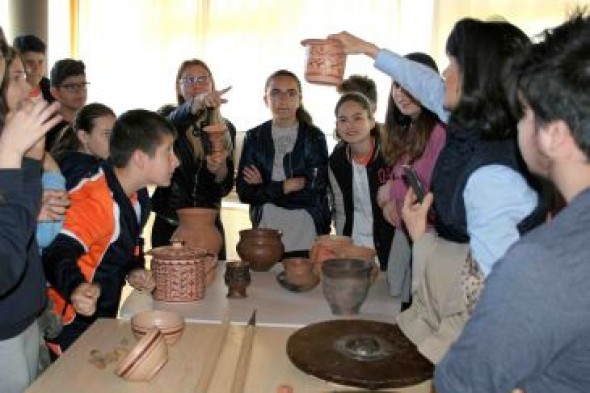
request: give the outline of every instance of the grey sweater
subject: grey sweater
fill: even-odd
[[[550,392],[590,392],[590,188],[579,195],[549,223],[534,230],[513,245],[506,254],[494,267],[486,282],[486,286],[474,313],[459,338],[436,368],[435,377],[436,390],[440,393],[483,392],[508,392],[517,387],[529,393]]]

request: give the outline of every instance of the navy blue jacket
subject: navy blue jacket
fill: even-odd
[[[262,206],[267,202],[286,209],[305,209],[313,219],[318,235],[330,233],[330,213],[327,193],[328,177],[328,154],[325,136],[320,129],[312,125],[300,123],[297,138],[292,152],[284,156],[283,167],[286,178],[298,177],[302,176],[308,179],[304,188],[299,191],[285,194],[283,190],[283,181],[272,181],[272,173],[275,151],[272,136],[272,122],[270,120],[248,131],[245,137],[236,180],[236,190],[241,201],[250,205],[250,211],[251,221],[255,227],[260,221],[262,216]],[[263,181],[261,185],[248,185],[244,179],[243,172],[244,168],[253,164],[261,173]]]
[[[0,169],[0,316],[0,341],[13,337],[21,333],[32,323],[45,307],[47,299],[45,280],[35,235],[41,198],[41,166],[38,160],[24,159],[22,169]]]

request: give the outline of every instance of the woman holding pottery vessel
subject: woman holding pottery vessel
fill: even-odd
[[[345,32],[332,36],[342,42],[347,53],[364,53],[376,59],[376,66],[391,76],[407,91],[448,125],[447,141],[436,163],[432,179],[432,191],[436,197],[434,203],[437,236],[426,231],[426,214],[434,199],[430,192],[420,205],[415,196],[409,189],[404,202],[404,222],[413,241],[413,262],[425,266],[420,275],[412,306],[397,317],[400,330],[417,345],[419,351],[434,363],[438,362],[458,336],[477,301],[485,279],[493,265],[518,238],[544,220],[545,210],[538,193],[530,184],[528,174],[518,158],[515,123],[509,113],[501,76],[503,67],[510,57],[530,43],[528,37],[515,26],[503,21],[485,22],[467,18],[456,23],[447,41],[447,52],[450,64],[443,73],[444,80],[432,69],[366,42]]]
[[[179,132],[174,148],[181,165],[175,170],[170,187],[158,187],[152,197],[152,209],[156,214],[151,237],[153,247],[168,245],[173,234],[178,228],[178,210],[192,208],[204,208],[216,210],[215,225],[223,235],[223,228],[219,215],[221,199],[232,190],[234,178],[234,166],[232,153],[236,132],[232,123],[220,116],[219,107],[227,101],[223,96],[229,89],[217,90],[211,71],[204,61],[196,59],[184,61],[179,68],[175,82],[178,105],[168,116]],[[213,125],[222,132],[222,142],[219,148],[212,145],[212,139],[205,129]],[[226,259],[224,243],[218,255],[218,259]],[[190,239],[182,239],[190,245]]]
[[[386,222],[377,203],[377,190],[387,180],[388,166],[383,156],[379,129],[375,121],[370,101],[361,93],[346,93],[341,96],[335,107],[336,123],[336,136],[344,142],[336,146],[329,159],[329,171],[330,189],[333,196],[332,201],[342,201],[333,204],[332,208],[337,234],[352,237],[354,244],[376,249],[381,269],[385,271],[395,228]]]
[[[330,233],[330,217],[327,194],[328,168],[328,155],[325,137],[321,130],[313,125],[311,117],[303,107],[300,81],[295,74],[286,70],[277,70],[266,80],[264,100],[271,112],[273,118],[248,131],[245,137],[236,180],[236,188],[241,201],[250,204],[250,217],[254,227],[275,229],[282,231],[282,240],[285,250],[285,256],[307,256],[312,243],[318,235]]]
[[[402,309],[408,308],[411,300],[410,289],[412,276],[411,259],[411,248],[408,236],[401,220],[401,209],[408,185],[404,176],[403,165],[412,165],[425,191],[429,190],[434,166],[445,142],[446,134],[444,125],[440,123],[436,115],[426,108],[403,88],[397,81],[393,80],[389,97],[384,126],[383,154],[390,167],[389,180],[379,190],[377,200],[386,220],[397,228],[391,249],[388,265],[388,281],[391,296],[401,296]],[[405,58],[426,65],[438,73],[437,63],[427,54],[417,52],[408,54]]]

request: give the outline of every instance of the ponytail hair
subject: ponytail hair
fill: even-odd
[[[111,108],[101,103],[93,103],[86,105],[78,111],[72,123],[61,130],[57,140],[51,151],[52,155],[57,158],[68,152],[80,151],[82,147],[81,141],[78,137],[77,133],[81,130],[86,133],[90,134],[95,127],[97,119],[106,116],[111,116],[115,117],[115,114]]]
[[[284,69],[280,69],[271,74],[267,79],[265,85],[265,92],[273,80],[278,77],[289,77],[295,80],[300,94],[301,94],[302,90],[301,83],[298,77],[292,72],[288,70]],[[300,124],[313,125],[313,120],[311,116],[304,107],[301,102],[295,114],[297,120]]]

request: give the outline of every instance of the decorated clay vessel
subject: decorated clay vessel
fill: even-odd
[[[311,83],[329,85],[338,85],[342,83],[346,64],[346,55],[342,46],[339,41],[331,39],[308,39],[301,42],[306,47],[305,68],[305,79]]]
[[[257,271],[267,271],[277,262],[281,259],[284,251],[284,247],[281,241],[282,232],[272,229],[258,229],[249,229],[240,231],[240,239],[236,247],[237,252],[241,259],[248,262],[252,270]]]
[[[152,255],[151,268],[153,272],[156,284],[156,288],[153,295],[155,300],[169,302],[189,302],[198,300],[204,297],[206,284],[206,262],[205,258],[208,254],[206,250],[202,249],[194,249],[183,245],[182,242],[174,242],[172,246],[164,246],[152,249],[147,253]]]

